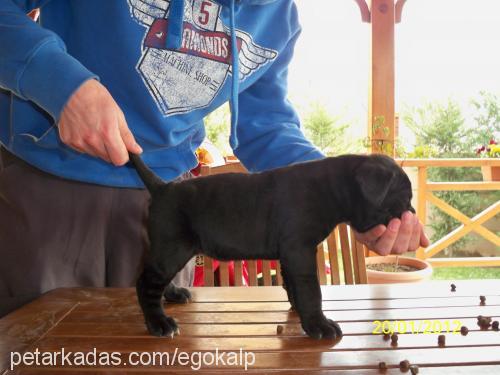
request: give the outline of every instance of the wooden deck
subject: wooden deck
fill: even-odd
[[[249,367],[250,372],[308,373],[369,374],[383,373],[378,370],[379,362],[384,361],[390,369],[384,373],[400,373],[399,362],[406,359],[424,374],[498,374],[500,370],[500,332],[491,330],[481,331],[476,323],[478,315],[490,316],[495,320],[500,319],[500,281],[496,280],[456,281],[457,292],[450,292],[450,282],[434,282],[422,284],[323,286],[323,307],[327,316],[340,322],[345,335],[339,342],[311,339],[302,335],[297,314],[289,311],[289,304],[281,287],[239,287],[193,288],[193,303],[182,305],[169,305],[167,309],[180,323],[181,334],[173,339],[152,337],[147,334],[133,289],[59,289],[45,295],[38,300],[0,320],[0,374],[7,373],[33,374],[100,373],[189,372],[200,360],[195,356],[193,362],[142,366],[125,363],[132,352],[143,353],[146,360],[153,352],[170,353],[170,361],[175,351],[191,358],[192,353],[223,352],[250,353],[246,360],[255,360]],[[122,363],[118,365],[98,366],[79,366],[19,365],[9,372],[11,352],[28,353],[37,350],[41,352],[59,352],[64,348],[65,352],[116,352]],[[444,328],[447,323],[452,331],[462,325],[469,327],[469,335],[446,333],[446,347],[439,347],[437,341],[438,333],[399,334],[398,346],[393,346],[379,334],[373,334],[375,320],[406,321],[408,331],[411,325],[422,330],[429,324],[423,320],[440,321]],[[201,372],[244,372],[243,365],[216,365],[210,363],[201,367]],[[479,306],[479,295],[486,295],[486,306]],[[283,325],[283,333],[277,334],[277,325]]]

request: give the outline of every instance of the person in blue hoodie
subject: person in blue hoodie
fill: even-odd
[[[250,171],[260,171],[324,157],[303,135],[297,115],[287,99],[287,71],[300,30],[296,7],[292,0],[31,0],[0,0],[0,135],[2,162],[0,183],[0,316],[51,289],[66,286],[132,286],[147,242],[144,226],[147,212],[147,194],[134,169],[128,163],[128,152],[141,153],[145,162],[165,181],[183,178],[197,163],[195,151],[205,137],[203,117],[229,100],[231,109],[231,129],[230,144],[235,154]],[[382,254],[404,252],[428,243],[417,217],[408,211],[401,217],[357,237]],[[39,22],[33,22],[26,14],[36,8],[40,8]],[[190,267],[179,279],[181,284],[191,283]]]

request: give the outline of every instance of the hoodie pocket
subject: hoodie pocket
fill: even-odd
[[[31,143],[39,147],[50,149],[59,148],[61,142],[58,133],[56,125],[53,125],[45,131],[39,138],[34,135],[29,133],[22,133],[15,136],[23,143]]]

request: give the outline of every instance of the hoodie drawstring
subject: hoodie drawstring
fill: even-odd
[[[237,138],[238,106],[239,78],[239,55],[235,27],[235,4],[236,0],[219,1],[228,5],[230,14],[231,48],[231,54],[232,76],[230,101],[231,119],[231,133],[229,141],[233,150],[237,148],[239,143]],[[182,45],[184,13],[184,0],[170,0],[168,28],[165,48],[179,51]]]
[[[170,5],[168,26],[166,42],[166,49],[172,49],[177,50],[181,48],[182,42],[183,25],[184,15],[184,0],[171,0]]]
[[[230,6],[230,19],[231,41],[232,74],[232,80],[230,104],[231,116],[231,126],[230,145],[233,150],[238,147],[237,131],[238,113],[239,70],[239,53],[237,43],[235,28],[235,0],[232,0]]]

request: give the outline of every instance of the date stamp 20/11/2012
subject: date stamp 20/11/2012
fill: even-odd
[[[384,321],[377,320],[373,321],[374,328],[371,334],[389,334],[391,335],[395,333],[402,334],[410,333],[415,334],[421,333],[426,334],[451,333],[456,334],[461,334],[460,330],[462,326],[462,322],[456,319],[454,320],[398,320],[391,321],[389,320],[382,320]]]

